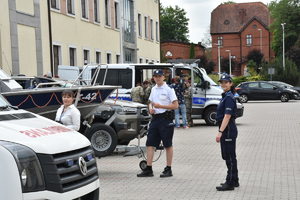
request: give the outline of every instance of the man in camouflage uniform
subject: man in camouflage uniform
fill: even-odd
[[[186,84],[186,88],[184,98],[185,96],[186,112],[188,124],[188,126],[192,127],[193,126],[192,111],[192,89],[191,85],[189,81],[187,81]]]
[[[149,81],[144,81],[143,83],[144,93],[144,97],[143,102],[144,104],[148,104],[148,102],[151,92],[152,86],[151,86]]]
[[[144,95],[145,95],[143,87],[142,88],[141,83],[137,83],[136,85],[137,86],[133,88],[131,92],[131,98],[133,102],[143,103]]]

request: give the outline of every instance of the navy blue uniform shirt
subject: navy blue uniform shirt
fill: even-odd
[[[236,113],[237,109],[236,102],[234,95],[231,91],[230,91],[227,92],[222,94],[222,98],[217,108],[217,114],[216,119],[218,122],[223,120],[225,114],[229,114],[234,120],[236,117]]]

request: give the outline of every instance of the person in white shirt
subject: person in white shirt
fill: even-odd
[[[174,89],[170,88],[164,81],[165,77],[162,70],[155,70],[153,75],[156,85],[152,88],[151,93],[149,99],[150,102],[149,107],[149,113],[152,114],[152,119],[150,124],[146,142],[147,150],[147,168],[137,175],[139,177],[152,177],[153,175],[152,165],[154,153],[155,148],[159,147],[162,140],[163,145],[166,150],[166,166],[164,170],[160,176],[162,178],[169,177],[173,176],[171,168],[173,157],[173,146],[172,139],[173,141],[174,128],[175,124],[173,123],[174,117],[174,110],[178,108],[178,101]]]
[[[79,131],[80,127],[80,122],[81,124],[80,117],[81,115],[79,110],[77,109],[73,103],[74,101],[74,93],[71,91],[67,91],[67,90],[62,93],[62,96],[63,104],[57,111],[55,121],[56,121],[66,126],[67,127],[76,131]]]

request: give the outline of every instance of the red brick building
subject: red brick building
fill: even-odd
[[[172,41],[164,41],[166,42],[161,42],[161,51],[164,57],[165,57],[169,60],[174,59],[188,59],[192,58],[190,56],[191,45],[194,45],[194,58],[199,58],[204,55],[205,51],[205,47],[200,43],[197,44],[180,42]]]
[[[218,72],[218,45],[220,45],[220,53],[221,59],[225,58],[229,58],[229,52],[225,50],[231,50],[232,58],[236,64],[236,66],[232,68],[232,74],[239,75],[243,75],[246,65],[248,53],[252,50],[257,49],[261,51],[264,55],[264,60],[269,61],[275,56],[271,49],[271,34],[268,28],[271,22],[268,7],[264,4],[260,2],[256,2],[254,3],[236,3],[219,5],[211,14],[211,25],[210,29],[212,38],[212,59],[216,64],[215,71]]]

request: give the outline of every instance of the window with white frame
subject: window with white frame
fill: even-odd
[[[110,9],[110,0],[105,0],[105,25],[110,26],[111,24]]]
[[[50,1],[51,7],[52,9],[56,9],[59,10],[60,8],[60,0],[52,0]]]
[[[138,14],[138,33],[141,38],[142,36],[142,18],[141,14]]]
[[[151,19],[150,22],[150,36],[151,40],[154,40],[153,31],[153,19]]]
[[[83,57],[84,65],[86,65],[90,63],[90,50],[86,49],[84,49],[83,52]]]
[[[156,41],[159,41],[159,24],[160,23],[156,22]]]
[[[55,77],[58,73],[58,66],[62,63],[61,58],[62,58],[61,51],[61,46],[59,45],[53,45],[53,61],[54,71],[54,75]]]
[[[116,55],[116,62],[117,64],[121,63],[120,55]]]
[[[120,28],[120,18],[119,3],[117,2],[114,3],[115,15],[115,28],[118,29]]]
[[[247,46],[251,46],[252,44],[252,35],[246,35],[246,44]]]
[[[96,51],[95,58],[97,59],[95,59],[97,64],[101,64],[101,52],[100,51]]]
[[[75,15],[75,11],[74,0],[67,0],[67,10],[68,14],[73,15]]]
[[[88,19],[88,1],[86,0],[81,0],[81,4],[82,18],[87,19]]]
[[[106,57],[107,59],[107,64],[111,64],[112,60],[111,62],[111,53],[107,53]]]
[[[76,48],[72,47],[70,47],[69,50],[69,56],[70,62],[70,66],[76,66]]]
[[[148,39],[148,17],[146,16],[144,17],[145,29],[145,38]]]
[[[99,0],[94,0],[94,21],[98,23],[100,23],[100,18],[99,15],[100,17],[99,12]]]
[[[143,63],[143,58],[140,58],[139,61],[139,63]]]
[[[223,38],[224,37],[220,36],[216,39],[219,40],[217,42],[218,46],[223,46]]]
[[[145,63],[148,63],[150,61],[147,59],[146,58]]]

